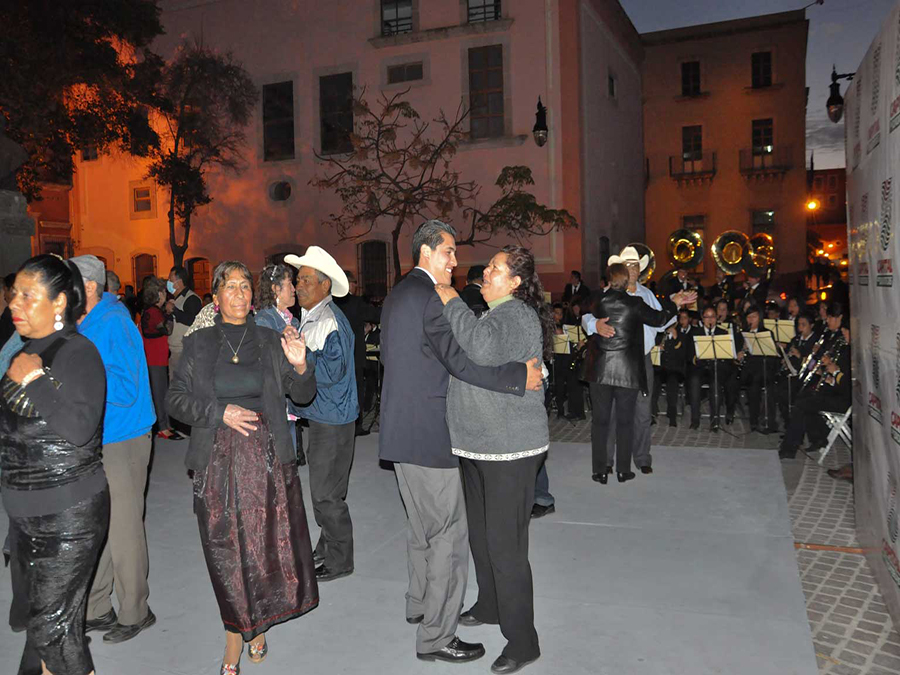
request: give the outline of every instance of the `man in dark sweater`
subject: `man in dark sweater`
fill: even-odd
[[[460,296],[467,306],[478,316],[487,311],[488,307],[481,294],[482,283],[482,279],[485,269],[485,265],[475,265],[468,270],[467,277],[467,284],[460,294]]]

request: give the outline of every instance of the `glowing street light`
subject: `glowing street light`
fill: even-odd
[[[806,209],[811,212],[818,210],[820,206],[820,202],[814,198],[810,198],[806,204]]]

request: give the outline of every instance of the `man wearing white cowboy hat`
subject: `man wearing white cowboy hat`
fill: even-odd
[[[311,496],[315,520],[321,529],[319,540],[315,548],[316,576],[319,581],[326,581],[351,574],[354,566],[352,524],[346,499],[355,443],[355,424],[358,413],[358,400],[354,361],[354,334],[346,317],[333,301],[333,297],[344,297],[350,290],[346,275],[334,258],[320,247],[310,246],[301,258],[293,254],[285,256],[284,262],[298,269],[296,295],[301,308],[300,333],[304,336],[307,346],[307,363],[316,368],[317,394],[312,403],[300,409],[300,415],[309,421],[309,439],[308,460]]]
[[[633,458],[635,465],[645,474],[652,473],[652,459],[650,451],[651,439],[651,395],[637,397],[635,409],[634,451]],[[617,255],[610,255],[607,264],[622,263],[628,268],[629,276],[628,294],[641,297],[647,305],[656,310],[661,310],[662,306],[652,292],[638,281],[641,272],[645,270],[649,262],[649,255],[640,256],[636,248],[632,246],[627,246]],[[662,332],[677,319],[673,318],[665,326],[659,327],[644,325],[644,354],[648,391],[652,393],[654,384],[653,379],[653,369],[650,353],[655,343],[657,333]],[[596,318],[591,314],[584,314],[582,324],[589,336],[596,331]],[[615,438],[615,427],[611,425],[611,438]]]

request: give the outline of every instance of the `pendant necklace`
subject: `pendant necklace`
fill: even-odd
[[[233,348],[227,336],[223,330],[223,336],[227,343],[229,348],[233,352],[233,356],[231,359],[232,364],[238,364],[239,360],[238,353],[241,347],[245,337],[247,333],[247,329],[246,327],[243,333],[237,349]]]

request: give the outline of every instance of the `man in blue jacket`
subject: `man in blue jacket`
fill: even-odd
[[[148,468],[151,451],[151,428],[156,420],[149,383],[148,370],[141,337],[126,308],[112,293],[103,293],[106,276],[104,263],[91,254],[71,258],[81,272],[86,290],[86,313],[79,325],[79,332],[92,341],[97,348],[104,364],[107,378],[107,396],[103,433],[103,463],[110,490],[110,522],[108,538],[101,555],[88,600],[86,631],[105,630],[103,642],[116,643],[130,639],[157,621],[148,605],[148,554],[143,518]],[[110,597],[114,586],[119,604],[119,614],[114,611]]]
[[[300,415],[309,421],[309,447],[307,455],[310,480],[310,490],[315,520],[322,530],[314,552],[317,581],[327,581],[351,574],[354,566],[352,524],[346,499],[355,445],[355,424],[359,410],[354,359],[354,335],[347,317],[334,303],[333,298],[347,296],[349,284],[345,273],[330,254],[316,246],[310,246],[304,256],[289,255],[283,260],[298,269],[296,295],[301,308],[300,331],[307,343],[307,363],[314,367],[317,381],[317,395],[310,404],[300,409]]]

